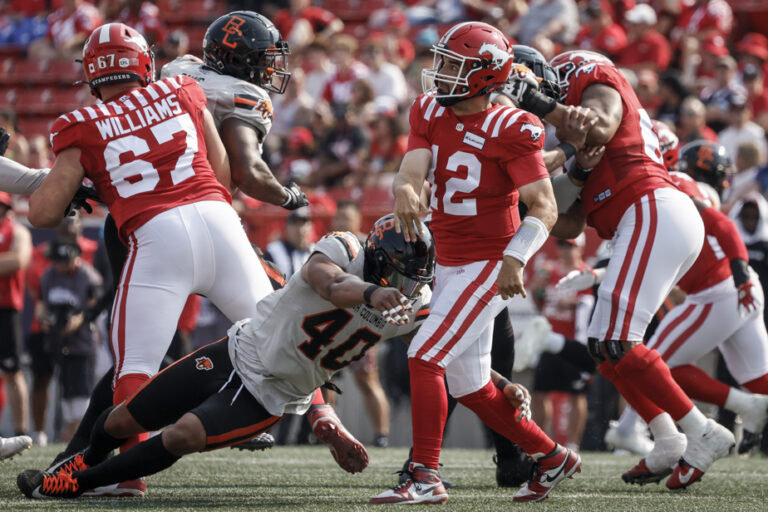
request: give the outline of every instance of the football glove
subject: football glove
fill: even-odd
[[[0,156],[4,156],[9,146],[10,136],[7,132],[4,127],[0,127]]]
[[[737,288],[738,294],[738,305],[741,316],[744,317],[748,315],[757,308],[754,296],[752,292],[753,284],[750,279],[742,284]]]
[[[76,210],[83,209],[89,214],[93,212],[92,206],[88,203],[88,199],[93,201],[102,202],[100,198],[93,187],[84,185],[80,185],[72,200],[68,206],[64,216],[72,216],[76,215]]]
[[[513,68],[507,83],[502,88],[500,92],[510,98],[517,106],[526,110],[542,118],[555,109],[557,101],[540,91],[538,79],[530,69],[522,65],[518,65]]]
[[[570,272],[564,277],[560,279],[556,285],[556,289],[568,291],[579,291],[588,289],[600,283],[604,275],[604,269],[596,269],[588,268],[584,270],[574,270]]]
[[[280,206],[288,210],[293,210],[310,205],[306,195],[296,183],[292,182],[283,187],[287,194],[287,199]]]

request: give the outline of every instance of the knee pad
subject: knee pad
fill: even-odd
[[[595,362],[599,365],[605,360],[601,350],[600,343],[597,338],[588,338],[587,345],[588,350],[590,355]]]

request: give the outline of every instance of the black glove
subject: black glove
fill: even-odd
[[[93,187],[84,185],[80,185],[78,190],[66,210],[65,216],[73,216],[76,214],[76,210],[83,209],[89,214],[93,212],[92,206],[88,203],[88,199],[93,201],[102,202],[100,198]]]
[[[296,183],[292,182],[283,188],[286,192],[288,197],[280,206],[288,210],[293,210],[310,205],[306,195]]]
[[[503,88],[501,92],[514,101],[517,106],[534,114],[543,119],[548,114],[555,109],[557,102],[539,90],[538,85],[534,83],[529,77],[521,77],[513,74]]]
[[[0,127],[0,156],[4,156],[9,146],[10,139],[10,135],[6,131],[4,127]]]

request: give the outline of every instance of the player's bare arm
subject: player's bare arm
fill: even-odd
[[[64,216],[70,203],[77,192],[85,175],[84,170],[80,162],[80,156],[81,152],[79,148],[74,147],[63,150],[59,153],[50,172],[38,189],[30,196],[28,218],[29,222],[36,227],[47,228],[55,228]]]
[[[429,149],[419,148],[407,152],[404,157],[399,170],[393,182],[393,194],[395,198],[394,214],[395,218],[395,225],[397,232],[402,232],[407,242],[416,241],[416,235],[421,233],[421,226],[420,217],[424,212],[423,204],[420,199],[423,187],[432,159],[432,154]]]
[[[411,306],[409,302],[398,290],[388,287],[380,287],[367,282],[354,275],[347,273],[325,255],[321,253],[314,253],[302,268],[302,277],[317,294],[340,308],[347,308],[361,304],[368,303],[380,312],[396,316],[394,323],[408,323],[408,316],[398,314]]]
[[[527,296],[524,287],[522,271],[528,260],[543,244],[557,220],[557,207],[551,184],[551,179],[541,179],[519,187],[520,200],[528,206],[528,212],[504,253],[502,265],[497,280],[498,292],[504,300],[520,293],[523,297]]]
[[[583,206],[580,201],[575,201],[566,212],[559,214],[556,222],[551,231],[551,235],[563,239],[575,238],[585,230],[586,226],[586,218]]]
[[[586,88],[582,94],[581,105],[589,108],[597,114],[598,120],[596,124],[590,129],[586,139],[586,143],[591,146],[599,146],[607,144],[612,139],[619,127],[623,116],[623,104],[622,99],[618,91],[612,87],[602,84],[593,84]]]
[[[234,190],[230,172],[229,161],[226,150],[216,128],[214,118],[207,109],[203,109],[205,134],[205,140],[208,160],[215,174],[218,181],[232,193]]]
[[[259,141],[257,131],[250,125],[236,118],[228,118],[222,122],[220,130],[221,138],[229,156],[231,177],[232,183],[239,188],[247,195],[253,198],[279,206],[285,203],[288,193],[275,177],[270,169],[259,153],[258,148]]]
[[[588,108],[576,106],[568,106],[558,105],[557,109],[544,118],[549,122],[551,117],[558,117],[557,123],[553,123],[557,128],[556,135],[561,144],[550,150],[543,152],[545,164],[550,172],[564,165],[566,161],[572,157],[576,151],[584,147],[588,133],[598,123],[598,118],[594,111]],[[580,185],[575,179],[571,178],[575,184]]]

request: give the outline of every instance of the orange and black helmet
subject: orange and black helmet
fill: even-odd
[[[381,286],[389,286],[397,289],[404,295],[408,297],[414,297],[418,295],[422,287],[432,282],[435,257],[435,250],[432,238],[428,228],[422,224],[422,233],[415,242],[406,242],[402,234],[395,231],[394,216],[390,214],[381,218],[376,222],[367,239],[364,248],[364,280]]]
[[[278,30],[268,18],[251,11],[236,11],[221,16],[209,26],[204,37],[203,50],[205,66],[223,74],[247,81],[272,92],[280,94],[284,93],[291,75],[287,70],[286,59],[290,51],[288,45],[282,38]]]
[[[678,170],[684,172],[697,181],[706,183],[714,188],[720,195],[728,185],[727,178],[734,173],[730,159],[724,146],[716,143],[701,139],[693,141],[681,148]]]

